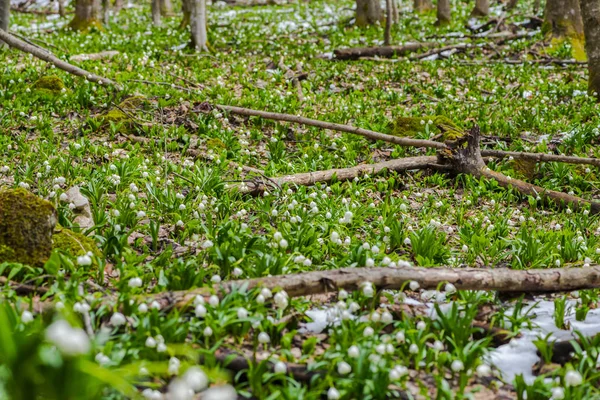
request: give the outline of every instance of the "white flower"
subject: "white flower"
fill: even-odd
[[[565,385],[568,386],[578,386],[582,384],[583,382],[583,378],[581,374],[577,371],[571,370],[566,373],[564,378],[565,380]]]
[[[208,327],[206,327],[203,332],[203,335],[207,337],[209,337],[213,335],[213,331],[212,328]]]
[[[405,335],[404,331],[398,331],[396,334],[396,339],[398,342],[399,343],[404,343],[405,341]]]
[[[186,370],[182,377],[185,382],[189,388],[196,392],[206,389],[209,381],[207,376],[200,367],[192,366]]]
[[[98,353],[95,357],[95,361],[99,364],[101,365],[105,365],[111,362],[111,360],[109,357],[102,353]]]
[[[279,247],[283,249],[286,249],[288,246],[288,241],[284,239],[281,239],[279,242]]]
[[[420,321],[416,324],[416,328],[419,330],[424,330],[426,327],[426,323],[424,321]]]
[[[458,372],[463,370],[464,369],[464,365],[462,361],[458,360],[454,360],[451,365],[451,370],[455,372]]]
[[[419,346],[413,343],[409,347],[409,353],[413,354],[417,354],[419,351]]]
[[[272,297],[273,296],[271,290],[268,288],[262,288],[260,294],[266,299],[268,299]]]
[[[387,310],[383,312],[381,316],[381,321],[385,323],[389,323],[393,322],[393,315]]]
[[[26,310],[21,314],[21,321],[25,324],[27,324],[33,321],[34,317],[32,313],[31,312]]]
[[[115,314],[114,312],[110,319],[110,323],[115,327],[120,326],[126,323],[126,319],[124,315],[122,313],[116,312]]]
[[[233,386],[229,385],[218,386],[212,387],[206,391],[202,392],[202,400],[235,400],[238,398],[237,393]]]
[[[285,363],[281,361],[279,361],[275,363],[274,368],[274,372],[280,374],[285,374],[287,371],[287,367]]]
[[[210,248],[214,246],[214,243],[212,241],[208,240],[207,240],[202,244],[202,248],[206,249]]]
[[[181,364],[179,359],[175,357],[172,357],[169,359],[168,372],[171,375],[177,375],[179,372],[180,364]]]
[[[270,343],[270,336],[265,332],[260,332],[258,336],[258,342],[262,344],[266,344]]]
[[[138,211],[136,215],[138,219],[144,218],[146,215],[147,214],[143,211]]]
[[[371,258],[367,258],[365,265],[365,266],[371,268],[369,267],[373,267],[375,263],[373,259]]]
[[[248,312],[245,308],[241,307],[237,309],[237,317],[240,319],[244,319],[248,317]]]
[[[240,267],[235,267],[233,271],[232,272],[233,277],[240,277],[243,273],[242,269],[238,268]]]
[[[165,343],[158,343],[157,347],[156,348],[157,352],[162,353],[166,352],[167,351],[167,347]]]
[[[157,344],[156,340],[152,337],[148,337],[145,342],[145,346],[149,348],[153,348],[157,346]]]
[[[259,294],[256,299],[256,302],[259,304],[264,304],[266,300],[264,296],[261,294]]]
[[[209,305],[213,307],[217,307],[218,306],[220,301],[217,295],[211,295],[209,299]]]
[[[274,240],[278,242],[282,240],[283,238],[282,234],[279,232],[275,232],[274,236]]]
[[[368,337],[373,336],[374,332],[374,329],[371,327],[367,326],[363,331],[363,336]]]
[[[81,256],[77,257],[77,264],[80,266],[89,266],[92,264],[92,260],[90,256],[86,254],[86,255]]]
[[[134,277],[130,279],[128,283],[128,286],[133,288],[137,288],[141,287],[143,283],[141,278],[137,277]]]
[[[340,394],[338,390],[333,387],[330,387],[327,393],[327,399],[330,400],[336,400],[340,399]]]
[[[445,292],[449,294],[455,293],[456,292],[456,288],[453,284],[449,283],[447,283],[444,288]]]
[[[372,284],[369,282],[364,282],[360,285],[362,286],[362,291],[364,296],[369,297],[373,297],[374,293],[374,290]]]
[[[149,312],[148,311],[148,306],[144,303],[143,303],[138,306],[138,312],[143,313]]]
[[[197,318],[203,318],[206,316],[207,312],[207,310],[205,306],[201,304],[200,304],[196,306],[195,310],[195,314]]]
[[[60,352],[68,356],[74,356],[88,353],[90,349],[90,341],[87,335],[82,329],[73,327],[67,322],[63,320],[57,320],[48,327],[45,334],[46,340],[56,346]]]
[[[274,297],[274,301],[278,308],[285,309],[288,305],[288,296],[286,292],[284,291],[279,291]]]
[[[345,375],[349,374],[352,370],[351,366],[347,363],[344,361],[342,361],[337,364],[337,370],[340,375]]]
[[[565,397],[564,389],[561,387],[555,387],[551,389],[552,396],[551,394],[551,400],[563,400]]]
[[[404,239],[404,244],[408,246],[409,245],[411,245],[411,239],[407,237],[407,238]]]
[[[360,353],[360,349],[355,345],[352,345],[348,350],[348,356],[352,358],[356,358],[359,357]]]
[[[491,375],[491,369],[489,365],[485,364],[481,364],[476,368],[476,372],[478,376],[482,377],[486,377]]]

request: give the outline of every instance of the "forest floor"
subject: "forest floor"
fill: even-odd
[[[430,170],[377,174],[309,186],[269,185],[268,177],[346,167],[404,157],[436,154],[434,149],[402,147],[341,132],[236,115],[217,108],[221,104],[297,115],[389,133],[397,117],[416,117],[413,138],[435,139],[440,132],[433,121],[442,114],[464,129],[480,126],[484,148],[600,157],[598,104],[586,92],[586,66],[572,62],[574,51],[569,43],[545,42],[538,21],[527,4],[508,14],[498,5],[487,19],[469,22],[467,5],[460,3],[450,26],[434,28],[435,12],[415,17],[408,8],[401,10],[401,21],[392,31],[394,45],[407,42],[468,43],[473,46],[419,58],[413,53],[394,60],[332,60],[334,49],[382,44],[383,27],[360,29],[351,25],[352,0],[257,7],[230,7],[221,2],[209,8],[211,54],[194,54],[186,48],[189,32],[179,29],[180,17],[165,18],[161,27],[152,27],[149,7],[133,5],[112,16],[108,29],[81,34],[62,29],[67,18],[15,13],[10,30],[91,72],[115,80],[125,88],[119,93],[73,76],[16,50],[0,51],[0,188],[22,186],[56,205],[61,226],[72,227],[78,212],[63,193],[76,185],[89,201],[92,222],[80,230],[95,240],[103,254],[89,267],[78,266],[75,257],[55,256],[42,268],[2,263],[2,272],[11,279],[49,289],[44,293],[19,294],[7,286],[3,294],[13,304],[61,304],[80,312],[94,339],[92,359],[128,378],[146,398],[161,398],[171,380],[170,364],[193,365],[200,358],[212,385],[231,383],[241,398],[336,399],[434,398],[445,399],[474,398],[581,399],[600,398],[597,382],[598,289],[536,296],[526,293],[503,297],[494,292],[456,290],[451,284],[427,291],[412,283],[403,290],[376,290],[367,281],[362,290],[300,297],[275,296],[267,290],[240,290],[206,301],[199,297],[191,308],[162,307],[158,302],[139,303],[140,295],[207,287],[222,281],[350,267],[392,266],[508,268],[523,269],[588,266],[600,262],[600,225],[598,217],[585,212],[557,208],[498,185],[495,181]],[[488,162],[490,168],[547,188],[591,199],[600,197],[599,167],[556,163],[529,163],[508,159]],[[580,338],[580,342],[559,360],[552,356],[552,341]],[[268,188],[258,196],[239,194],[236,185],[263,180]],[[39,90],[34,86],[43,76],[59,76],[65,90]],[[230,353],[248,358],[249,367],[231,367],[221,355]],[[109,50],[119,52],[108,59],[87,60],[76,57]],[[119,306],[127,321],[121,326],[110,319]],[[525,36],[504,42],[498,33]],[[118,387],[103,396],[119,399]]]

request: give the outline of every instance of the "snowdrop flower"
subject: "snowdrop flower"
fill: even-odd
[[[342,361],[337,364],[337,370],[340,375],[345,375],[349,374],[352,370],[351,366],[347,363],[343,361]]]
[[[220,386],[212,387],[202,393],[202,400],[236,400],[238,397],[237,393],[233,386],[229,385],[224,385]]]
[[[288,296],[286,292],[284,291],[279,291],[274,297],[274,301],[277,306],[278,307],[282,309],[286,308],[288,305]]]
[[[95,357],[95,361],[99,364],[101,365],[105,365],[111,362],[111,360],[109,357],[102,353],[98,353]]]
[[[396,334],[396,339],[398,343],[404,343],[405,341],[405,335],[404,331],[398,331]]]
[[[242,269],[238,268],[240,267],[235,267],[233,271],[232,270],[232,275],[237,278],[238,277],[240,277],[243,273]]]
[[[62,202],[67,202],[68,200],[68,195],[66,193],[62,193],[59,197],[59,200]]]
[[[207,312],[207,310],[205,306],[201,304],[200,304],[196,306],[195,310],[195,314],[197,318],[203,318],[206,316]]]
[[[419,282],[415,281],[411,281],[409,284],[409,286],[410,290],[415,291],[417,291],[420,287]]]
[[[157,344],[156,340],[152,337],[148,337],[145,342],[145,346],[149,348],[154,348],[158,345]]]
[[[150,308],[158,310],[162,309],[161,308],[161,306],[159,302],[155,300],[150,304]]]
[[[165,343],[158,343],[156,349],[158,353],[162,353],[166,352],[168,348],[167,347]]]
[[[362,286],[362,291],[364,296],[368,297],[372,297],[374,294],[374,290],[372,284],[369,282],[363,282],[361,286]]]
[[[57,320],[50,325],[47,329],[45,335],[46,340],[56,346],[60,352],[68,356],[73,356],[87,354],[91,347],[89,338],[82,329],[72,327],[69,323],[64,320]]]
[[[206,249],[210,248],[214,246],[214,243],[212,241],[208,240],[207,240],[202,244],[202,248],[205,249]]]
[[[441,351],[444,350],[444,346],[442,342],[438,340],[436,340],[433,345],[433,349],[437,351]]]
[[[344,300],[348,298],[348,292],[343,289],[341,289],[338,293],[338,299]]]
[[[278,374],[285,374],[287,371],[287,367],[285,363],[281,361],[279,361],[275,363],[274,368],[274,372]]]
[[[168,373],[171,375],[177,375],[179,372],[180,365],[180,361],[179,359],[175,357],[171,357],[169,361],[168,368]]]
[[[215,283],[216,284],[217,284],[221,282],[221,277],[218,275],[213,275],[211,278],[211,282]]]
[[[330,400],[336,400],[340,399],[340,394],[338,390],[333,387],[330,387],[327,393],[327,399]]]
[[[246,319],[248,316],[248,312],[245,308],[241,307],[237,309],[237,317],[240,319]]]
[[[183,381],[187,384],[187,386],[195,392],[199,392],[207,388],[209,381],[207,376],[200,367],[192,366],[186,370],[182,377]]]
[[[404,239],[404,244],[408,246],[409,245],[411,245],[411,239],[407,237],[407,238]]]
[[[451,365],[451,370],[455,372],[458,372],[463,370],[464,369],[464,365],[462,361],[458,360],[454,360]]]
[[[110,321],[111,325],[115,327],[120,326],[126,323],[126,319],[124,315],[122,313],[116,312],[111,316]]]
[[[270,336],[265,332],[260,332],[258,336],[258,339],[259,343],[263,344],[267,344],[270,343]]]
[[[477,367],[476,372],[479,377],[486,377],[491,375],[491,367],[486,364],[482,364]]]
[[[272,297],[273,296],[271,290],[267,288],[262,288],[260,294],[266,299],[268,299]]]
[[[266,300],[264,296],[261,294],[259,294],[256,299],[256,302],[259,304],[264,304]]]
[[[213,335],[213,331],[212,328],[208,327],[206,327],[203,332],[203,334],[205,337],[209,337]]]
[[[561,387],[555,387],[551,389],[551,400],[563,400],[565,397],[564,389]]]
[[[371,258],[367,258],[366,261],[365,266],[368,267],[374,267],[375,263],[373,259]]]
[[[143,303],[138,306],[138,312],[143,313],[149,312],[148,311],[148,306],[144,303]]]
[[[134,277],[130,279],[128,283],[128,286],[132,288],[137,288],[141,287],[143,283],[141,278],[137,277]]]
[[[385,323],[389,323],[393,322],[393,315],[387,310],[383,312],[381,316],[381,321]]]
[[[21,322],[22,320],[23,324],[27,324],[33,321],[34,317],[32,313],[31,312],[26,310],[21,314]]]
[[[92,260],[90,256],[86,254],[86,255],[81,256],[77,257],[77,264],[80,266],[89,266],[92,264]]]
[[[379,322],[381,318],[380,314],[376,311],[374,311],[370,314],[369,319],[373,322]]]
[[[312,261],[311,260],[307,258],[307,260],[306,258],[303,262],[303,265],[308,267],[312,265]]]
[[[426,323],[424,321],[420,321],[416,324],[416,328],[419,330],[424,330],[426,327]]]
[[[409,353],[413,354],[417,354],[419,351],[419,346],[413,343],[409,347]]]
[[[274,236],[274,240],[277,242],[281,241],[283,238],[282,234],[279,232],[275,232]]]
[[[138,211],[136,215],[138,219],[144,218],[146,215],[147,214],[143,211]]]
[[[348,356],[352,358],[357,358],[358,356],[359,358],[360,352],[359,348],[355,345],[352,345],[348,350]]]
[[[371,327],[367,326],[363,331],[363,336],[365,337],[369,337],[374,335],[374,329]]]
[[[449,294],[455,293],[456,292],[456,288],[453,284],[449,283],[447,283],[444,288],[445,292]]]
[[[583,378],[581,374],[577,371],[571,370],[565,374],[565,385],[568,386],[578,386],[582,384],[583,382]]]
[[[220,301],[217,295],[211,295],[208,302],[210,306],[215,307],[219,306]]]

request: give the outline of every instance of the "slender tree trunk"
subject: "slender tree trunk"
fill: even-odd
[[[438,26],[447,24],[451,22],[451,9],[450,0],[438,0],[437,7],[437,18],[436,25]]]
[[[208,47],[206,21],[206,0],[192,0],[191,27],[191,41],[192,47],[199,51],[207,51]]]
[[[585,47],[588,60],[589,82],[589,92],[598,97],[600,93],[600,0],[581,0],[581,11],[583,18],[585,37]]]
[[[153,23],[156,27],[161,25],[161,9],[160,0],[152,0],[151,6],[152,10],[152,17]]]
[[[100,0],[76,0],[75,7],[75,16],[69,25],[73,30],[86,31],[93,27],[101,28],[102,24],[100,20],[100,8],[101,10]]]
[[[583,22],[581,16],[580,8],[578,0],[547,0],[544,12],[544,21],[542,29],[544,33],[554,38],[569,37],[583,37]]]
[[[164,16],[172,16],[174,15],[172,1],[170,0],[160,0],[160,6],[161,14]]]
[[[60,17],[65,17],[66,14],[64,0],[58,0],[58,5],[59,13]]]
[[[4,30],[4,31],[8,32],[9,27],[10,9],[10,0],[0,0],[0,29]],[[0,48],[5,47],[6,45],[1,39],[0,42]]]
[[[509,10],[513,10],[517,6],[518,2],[518,0],[509,0],[506,7],[508,11]]]
[[[473,10],[471,14],[471,16],[476,17],[480,17],[487,16],[489,13],[489,0],[476,0],[475,8]]]
[[[392,12],[393,24],[395,24],[399,23],[399,16],[398,4],[398,0],[392,0]]]
[[[393,17],[392,12],[392,1],[394,0],[386,0],[386,23],[384,35],[384,46],[389,46],[391,41],[391,29]]]
[[[102,19],[103,23],[105,26],[109,25],[110,19],[110,0],[101,0],[102,2]]]
[[[417,13],[424,13],[434,9],[434,6],[432,0],[414,0],[413,3],[413,11]]]
[[[382,22],[383,18],[383,14],[379,0],[356,0],[356,25],[360,27],[371,25]]]
[[[179,27],[182,29],[186,28],[190,24],[192,8],[193,8],[193,4],[191,3],[195,0],[182,0],[182,14],[183,16]]]

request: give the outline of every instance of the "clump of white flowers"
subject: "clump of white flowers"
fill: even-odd
[[[57,320],[50,325],[47,329],[45,335],[46,340],[55,346],[62,354],[69,356],[74,356],[86,354],[90,351],[90,340],[84,331],[80,328],[72,327],[66,320]]]

